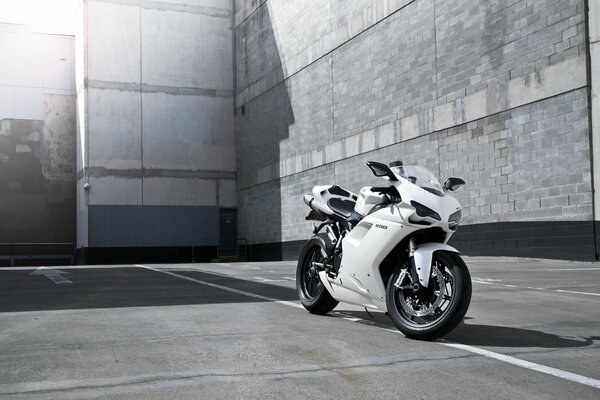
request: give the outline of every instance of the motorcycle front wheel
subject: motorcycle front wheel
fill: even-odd
[[[324,260],[325,245],[322,239],[317,236],[309,240],[305,245],[300,256],[297,267],[296,282],[297,294],[302,305],[311,313],[323,315],[334,309],[338,303],[329,293],[322,283],[318,273],[320,271],[314,263],[322,264]]]
[[[428,288],[421,288],[416,292],[410,289],[401,289],[397,286],[405,286],[410,283],[410,274],[406,266],[399,267],[388,282],[386,301],[389,315],[399,330],[408,337],[425,340],[432,340],[443,336],[450,332],[463,320],[470,303],[472,288],[470,274],[465,264],[458,254],[442,251],[438,251],[433,254],[431,273]]]

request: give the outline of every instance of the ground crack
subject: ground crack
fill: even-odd
[[[48,388],[34,390],[18,391],[0,392],[0,396],[11,395],[46,394],[60,392],[70,392],[82,390],[91,390],[134,386],[138,385],[151,384],[209,378],[240,378],[263,377],[284,377],[290,375],[308,374],[322,372],[333,372],[375,367],[376,368],[386,367],[417,362],[440,361],[446,361],[481,357],[478,355],[468,354],[447,357],[435,358],[417,358],[402,360],[397,360],[379,363],[369,363],[337,366],[299,369],[287,371],[272,371],[245,373],[200,373],[161,375],[136,378],[113,383],[107,382],[104,384],[94,384]]]

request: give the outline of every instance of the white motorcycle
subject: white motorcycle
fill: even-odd
[[[449,333],[461,322],[469,306],[471,297],[471,280],[469,272],[458,251],[446,243],[458,227],[462,215],[460,203],[447,193],[464,185],[464,180],[450,177],[442,186],[432,172],[420,166],[404,166],[398,160],[389,166],[371,160],[368,164],[375,176],[387,179],[390,185],[382,187],[363,187],[357,195],[335,185],[315,186],[310,194],[304,195],[304,202],[312,209],[306,219],[320,221],[318,226],[314,224],[313,237],[304,245],[297,267],[297,290],[300,301],[310,313],[325,314],[334,309],[340,301],[387,312],[399,330],[409,337],[421,339],[434,339]]]

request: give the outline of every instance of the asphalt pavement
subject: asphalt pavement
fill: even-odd
[[[327,316],[310,315],[298,302],[295,291],[295,262],[98,266],[32,268],[0,268],[0,399],[226,399],[366,398],[471,399],[600,399],[600,264],[546,260],[476,257],[465,257],[473,279],[473,298],[464,323],[442,340],[427,342],[408,339],[398,332],[385,314],[342,304]]]

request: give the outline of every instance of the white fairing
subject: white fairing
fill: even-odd
[[[379,268],[382,261],[398,243],[398,238],[405,237],[416,229],[403,223],[400,219],[400,213],[396,206],[391,206],[377,211],[366,217],[342,239],[343,256],[341,266],[336,278],[331,280],[332,286],[344,287],[348,290],[354,292],[352,296],[341,296],[338,289],[337,297],[332,293],[335,299],[367,307],[385,310],[385,289]],[[355,294],[360,294],[361,301],[357,301]],[[390,219],[395,216],[395,221]]]
[[[427,243],[419,246],[414,253],[414,260],[421,286],[428,287],[432,263],[433,253],[439,250],[456,253],[460,252],[452,247],[445,244],[435,243]]]
[[[403,201],[385,205],[385,197],[381,194],[370,192],[370,187],[363,188],[360,192],[354,210],[365,217],[346,234],[342,241],[342,256],[341,265],[335,279],[323,272],[319,275],[329,293],[337,300],[375,309],[386,310],[386,290],[379,268],[383,261],[400,242],[416,231],[433,228],[445,234],[444,243],[431,242],[418,245],[414,252],[414,260],[421,285],[428,287],[433,254],[438,250],[458,253],[457,250],[445,244],[454,232],[458,223],[448,220],[461,209],[459,202],[444,191],[435,178],[428,178],[426,185],[415,184],[420,179],[393,170],[398,177],[398,181],[390,181],[388,185],[395,185]],[[327,205],[329,195],[327,189],[332,186],[318,186],[313,189],[314,203],[310,206],[330,215],[334,213]],[[434,214],[418,215],[418,211],[413,202],[417,202]],[[379,208],[373,208],[377,205],[384,205]]]
[[[335,194],[330,191],[335,186],[331,185],[323,185],[321,186],[314,186],[312,190],[312,204],[309,204],[311,195],[305,195],[305,203],[315,210],[323,213],[326,215],[330,215],[334,213],[328,205],[328,201],[333,198],[338,198],[342,200],[350,200],[354,201],[357,196],[353,193],[343,190],[348,194]]]
[[[361,189],[358,196],[354,209],[359,215],[365,216],[371,212],[374,207],[384,202],[384,195],[370,191],[371,187],[367,186]]]

